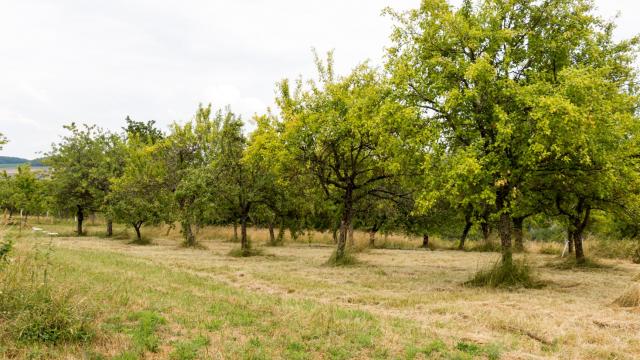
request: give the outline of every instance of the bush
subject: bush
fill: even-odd
[[[640,263],[640,254],[637,253],[640,249],[638,241],[632,240],[621,240],[599,239],[591,242],[588,250],[590,253],[602,258],[629,259],[634,260],[637,255]]]
[[[499,260],[488,269],[482,270],[476,273],[473,278],[464,283],[468,286],[479,287],[504,288],[540,288],[545,285],[535,277],[532,269],[525,260],[514,260],[510,262],[504,262]]]

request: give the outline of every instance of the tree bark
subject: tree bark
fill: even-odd
[[[458,248],[459,250],[463,250],[465,245],[466,239],[470,230],[472,226],[472,222],[471,222],[470,218],[467,218],[465,224]]]
[[[373,229],[372,228],[369,232],[369,247],[371,248],[375,248],[375,241],[377,230]]]
[[[429,237],[428,233],[424,233],[423,235],[423,239],[422,248],[427,249],[429,248]]]
[[[136,223],[138,224],[132,224],[135,230],[137,238],[137,242],[140,243],[142,242],[141,232],[140,229],[142,224]]]
[[[84,214],[83,209],[81,206],[77,206],[77,214],[76,212],[77,220],[77,232],[78,236],[82,236],[83,234],[83,228]]]
[[[584,231],[589,223],[590,215],[591,208],[587,205],[585,209],[582,208],[582,206],[579,206],[578,211],[580,213],[584,212],[583,218],[575,223],[575,229],[573,235],[574,244],[575,248],[576,262],[580,264],[584,263],[586,261],[584,253],[583,244],[583,237]]]
[[[511,264],[513,258],[512,253],[511,228],[512,222],[510,213],[508,211],[508,206],[507,201],[509,190],[508,186],[503,186],[498,189],[496,200],[496,209],[500,212],[499,223],[499,233],[501,242],[502,258],[502,262],[505,264]]]
[[[572,234],[574,235],[573,240],[575,248],[575,254],[577,263],[584,263],[585,261],[585,257],[583,247],[583,232],[581,231],[576,231]]]
[[[238,225],[236,220],[234,220],[233,225],[234,234],[233,237],[233,241],[236,242],[238,241]]]
[[[574,232],[570,229],[568,229],[567,239],[568,243],[568,253],[573,253],[574,251]]]
[[[491,232],[491,228],[489,224],[486,220],[482,220],[481,225],[480,223],[483,236],[483,240],[488,243]]]
[[[353,222],[351,221],[348,228],[348,243],[350,248],[353,248],[354,246],[354,233]]]
[[[241,218],[241,250],[244,252],[248,252],[250,248],[250,246],[247,235],[247,220],[248,216],[244,213]]]
[[[516,251],[524,251],[523,235],[523,228],[524,218],[520,217],[514,217],[513,220],[513,231],[515,243],[515,247]]]
[[[336,260],[340,260],[344,258],[346,245],[347,243],[348,231],[351,225],[352,217],[353,200],[352,197],[352,189],[348,188],[345,194],[344,199],[344,204],[342,216],[341,220],[340,231],[337,245],[336,254]]]
[[[282,218],[280,222],[280,225],[278,231],[277,240],[278,244],[283,244],[284,240],[285,228],[284,218]]]
[[[107,224],[106,235],[107,237],[111,237],[113,234],[113,221],[111,220],[107,220]]]
[[[183,221],[181,224],[182,231],[185,241],[185,243],[184,243],[186,247],[194,247],[196,244],[196,239],[189,221]]]
[[[270,221],[268,224],[270,244],[272,246],[277,244],[276,241],[275,233],[273,223]]]

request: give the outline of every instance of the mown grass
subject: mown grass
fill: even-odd
[[[288,299],[236,289],[195,275],[138,259],[108,252],[64,249],[60,248],[51,256],[52,270],[50,275],[59,281],[76,284],[75,291],[100,308],[95,318],[101,341],[89,347],[96,357],[124,360],[143,358],[149,354],[163,358],[186,359],[202,358],[209,344],[214,344],[218,352],[229,358],[271,359],[279,357],[301,359],[324,357],[335,359],[364,358],[391,358],[402,353],[409,346],[425,347],[434,340],[408,322],[396,326],[366,311],[316,303],[308,300]],[[0,349],[0,355],[17,354],[44,359],[78,355],[77,348],[61,346],[56,343],[41,348],[38,354],[31,353],[29,345],[11,338],[9,347]],[[404,340],[393,346],[382,338],[391,334]],[[453,347],[447,351],[460,352]],[[407,337],[405,332],[416,334]]]

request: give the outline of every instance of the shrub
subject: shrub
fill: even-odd
[[[473,278],[466,282],[464,285],[476,287],[509,288],[540,288],[545,284],[535,278],[533,270],[525,260],[514,260],[510,262],[504,262],[499,260],[493,265],[489,269],[481,270],[475,274]]]

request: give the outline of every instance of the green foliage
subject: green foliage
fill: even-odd
[[[544,286],[544,283],[536,279],[534,271],[528,263],[524,260],[516,260],[512,261],[498,261],[488,269],[478,271],[473,278],[466,282],[465,285],[476,287],[507,288],[511,289],[516,288],[539,288]]]
[[[171,195],[164,184],[167,176],[166,163],[159,157],[155,146],[142,143],[135,139],[130,137],[127,147],[124,171],[120,177],[111,179],[111,188],[106,200],[108,216],[113,220],[132,225],[136,231],[138,243],[144,242],[139,228],[144,224],[153,225],[169,220],[170,213],[166,210],[171,206]]]

